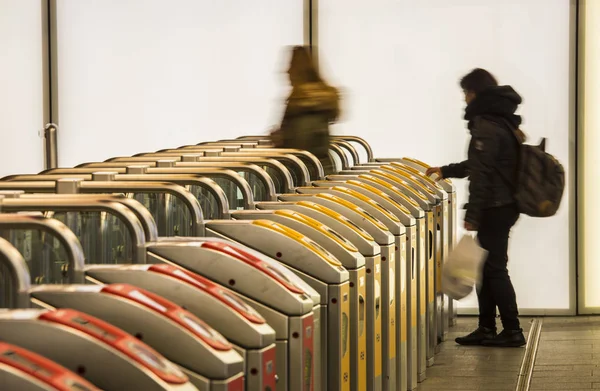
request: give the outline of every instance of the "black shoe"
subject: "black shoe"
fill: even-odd
[[[459,337],[455,339],[456,343],[463,345],[481,345],[485,341],[494,339],[497,335],[495,329],[487,328],[483,327],[479,327],[478,329],[468,335],[463,337]]]
[[[484,346],[495,347],[520,347],[526,345],[526,340],[523,334],[522,329],[514,330],[507,330],[505,329],[493,339],[484,341],[483,344]]]

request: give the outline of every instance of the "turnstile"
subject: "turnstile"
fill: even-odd
[[[211,327],[218,330],[244,359],[244,368],[247,389],[276,389],[277,383],[275,332],[258,312],[241,299],[236,293],[197,274],[176,266],[165,264],[155,264],[153,265],[99,265],[86,267],[86,280],[98,283],[116,284],[121,283],[132,284],[172,301],[193,314],[198,316]]]
[[[428,219],[429,228],[428,230],[430,242],[428,250],[430,257],[427,264],[430,268],[428,275],[428,294],[433,295],[434,309],[428,313],[428,324],[429,339],[428,343],[435,351],[440,343],[446,339],[448,325],[447,314],[444,310],[444,297],[441,287],[442,259],[442,246],[446,232],[444,228],[444,205],[447,211],[447,195],[442,191],[438,193],[420,182],[415,176],[400,169],[388,165],[371,171],[385,180],[392,180],[403,185],[401,189],[408,194],[414,194],[417,202],[430,213]],[[428,365],[433,365],[433,354],[428,359]],[[442,193],[446,198],[442,199]]]
[[[315,242],[296,231],[275,222],[266,220],[240,221],[206,221],[206,235],[232,240],[261,252],[281,262],[292,270],[313,287],[321,295],[322,311],[321,321],[327,327],[327,356],[328,367],[327,378],[328,390],[350,390],[350,355],[349,332],[350,308],[349,273],[334,256]]]
[[[417,336],[416,325],[416,302],[417,298],[416,291],[416,221],[408,209],[393,199],[390,195],[367,184],[356,180],[346,181],[315,181],[312,186],[321,187],[341,186],[358,192],[386,208],[400,218],[405,227],[406,233],[405,237],[397,237],[396,247],[399,252],[397,256],[396,285],[396,321],[398,325],[396,343],[396,349],[398,353],[398,358],[395,370],[397,374],[398,382],[397,390],[406,391],[408,386],[407,368],[409,367],[408,360],[411,359],[410,367],[416,367],[416,340]],[[408,355],[407,343],[410,338],[412,347],[414,347],[414,354]],[[409,294],[410,303],[407,303],[407,290]],[[414,309],[414,315],[406,308]]]
[[[292,210],[319,221],[337,232],[344,238],[352,243],[364,257],[366,265],[371,265],[381,259],[380,248],[372,236],[349,219],[334,211],[321,205],[306,201],[298,202],[263,202],[255,204],[259,210]],[[367,340],[366,309],[367,305],[366,288],[367,281],[364,277],[366,272],[355,269],[349,269],[351,297],[358,296],[359,312],[355,314],[351,311],[350,333],[354,335],[358,334],[359,355],[361,362],[358,373],[353,371],[357,375],[351,377],[352,389],[360,389],[359,385],[364,384],[366,388],[367,376]]]
[[[239,294],[242,299],[259,313],[275,331],[277,350],[276,357],[278,376],[277,390],[310,391],[312,386],[318,390],[322,375],[318,369],[322,348],[320,338],[320,329],[325,327],[321,321],[321,299],[319,294],[298,277],[277,262],[263,254],[230,241],[214,238],[171,238],[152,244],[148,249],[148,262],[178,265],[229,288]]]
[[[127,284],[111,284],[109,285],[44,285],[33,287],[29,293],[32,303],[38,307],[48,309],[68,308],[78,310],[109,323],[146,342],[168,359],[179,366],[197,388],[208,390],[228,390],[231,385],[238,384],[244,376],[244,360],[224,337],[188,311],[165,299],[135,286]]]
[[[384,339],[383,333],[391,328],[395,330],[395,324],[392,328],[389,321],[384,328],[383,321],[383,303],[385,293],[386,307],[390,305],[390,290],[389,281],[390,265],[395,265],[394,237],[383,223],[368,212],[340,198],[330,194],[323,193],[315,195],[289,194],[279,196],[280,201],[310,201],[327,207],[345,215],[366,230],[380,246],[381,258],[372,258],[372,264],[367,258],[367,309],[374,308],[368,299],[374,300],[375,313],[367,312],[367,370],[368,390],[380,390],[383,386],[383,342],[387,340],[387,335]],[[382,274],[382,265],[385,261],[386,268],[385,283]]]
[[[143,342],[120,329],[82,312],[66,309],[53,311],[40,309],[22,309],[20,310],[0,310],[0,333],[4,342],[20,346],[48,358],[73,371],[81,373],[83,377],[102,389],[111,390],[151,390],[193,391],[198,389],[189,382],[188,378],[179,368]],[[238,385],[235,390],[243,390],[243,377]]]
[[[430,178],[419,171],[402,163],[393,162],[388,166],[382,166],[382,169],[390,171],[399,174],[413,182],[418,182],[425,190],[428,194],[430,198],[436,197],[439,202],[435,207],[434,222],[435,228],[438,232],[436,246],[436,298],[438,302],[438,331],[441,335],[442,342],[446,340],[451,317],[449,313],[450,306],[448,302],[448,297],[443,294],[442,289],[442,267],[448,253],[448,245],[450,237],[449,200],[449,195],[445,190]]]
[[[407,388],[411,390],[416,388],[420,375],[422,379],[426,372],[427,362],[427,318],[426,314],[428,293],[426,287],[427,274],[426,233],[427,228],[424,212],[415,201],[400,191],[400,189],[372,175],[361,174],[356,176],[342,175],[329,175],[328,179],[334,181],[347,181],[352,180],[370,186],[387,194],[395,201],[409,210],[416,222],[416,237],[411,237],[411,262],[408,262],[407,281],[408,296],[407,301],[407,311],[410,315],[410,322],[409,326],[412,331],[407,337]]]
[[[188,311],[161,297],[134,286],[126,284],[96,285],[62,285],[58,284],[38,285],[32,288],[16,290],[16,287],[26,287],[31,279],[25,260],[21,258],[14,261],[10,259],[0,260],[11,263],[3,265],[4,270],[13,270],[6,277],[5,286],[13,290],[9,296],[18,297],[17,304],[21,307],[33,306],[48,309],[69,308],[81,311],[110,323],[147,342],[172,361],[179,365],[194,385],[202,390],[223,389],[236,386],[243,377],[243,359],[221,335]],[[75,239],[67,235],[68,230],[57,221],[51,222],[47,219],[24,216],[0,215],[0,228],[3,232],[27,229],[45,232],[63,232],[60,236],[62,242],[71,244],[63,248],[69,249],[66,267],[78,274],[72,275],[75,283],[82,279],[77,277],[83,267],[83,258],[81,249],[77,250],[78,244]],[[200,356],[206,360],[196,360]]]
[[[448,195],[446,191],[429,178],[417,170],[413,168],[397,162],[391,162],[390,164],[382,163],[369,163],[369,168],[377,164],[379,170],[397,177],[406,182],[412,187],[420,189],[423,194],[427,196],[428,200],[433,205],[433,225],[435,242],[433,248],[435,269],[433,286],[435,291],[436,309],[436,314],[435,319],[429,316],[429,322],[436,322],[437,335],[430,329],[431,334],[430,339],[437,338],[440,342],[446,339],[448,331],[449,323],[446,299],[442,292],[441,285],[441,275],[442,265],[448,251],[448,242],[449,232],[448,225],[449,221],[448,214]],[[367,167],[355,167],[356,171]]]
[[[457,209],[457,196],[455,187],[452,181],[448,179],[442,179],[442,180],[435,182],[447,192],[448,196],[448,232],[447,249],[448,251],[444,257],[444,261],[454,247],[457,241],[457,226],[458,222]],[[416,159],[406,157],[401,159],[401,162],[420,171],[420,172],[425,173],[430,166]],[[458,304],[457,302],[446,297],[448,305],[449,321],[450,327],[456,324]]]
[[[189,184],[192,180],[200,181],[208,177],[218,184],[223,190],[227,189],[225,197],[229,202],[229,209],[233,210],[253,208],[254,202],[252,190],[249,184],[242,176],[231,170],[215,168],[199,168],[194,170],[195,174],[172,173],[167,175],[163,173],[159,174],[153,172],[154,168],[136,165],[132,165],[125,168],[111,168],[111,172],[115,173],[114,180],[121,181],[166,181],[181,184]],[[74,168],[54,169],[42,175],[25,174],[23,175],[13,175],[1,179],[1,181],[44,181],[55,180],[65,178],[77,178],[85,180],[93,180],[93,174],[98,172],[98,168],[84,168]]]
[[[282,279],[288,279],[287,287],[299,285],[291,283],[292,279],[286,269],[279,269],[262,260],[248,254],[244,255],[244,251],[229,243],[224,243],[213,240],[211,243],[194,238],[162,239],[156,242],[156,238],[150,238],[152,243],[143,243],[143,238],[136,238],[135,248],[142,247],[144,252],[143,258],[138,254],[132,257],[136,259],[144,258],[140,263],[145,263],[147,259],[153,262],[167,262],[179,264],[189,269],[202,272],[206,265],[198,260],[209,262],[220,261],[207,269],[212,274],[231,275],[241,272],[244,277],[257,274],[254,270],[263,270],[262,280],[267,279],[279,278],[275,281],[263,281],[263,285],[259,287],[251,283],[247,286],[249,291],[260,291],[255,296],[276,309],[287,311],[291,316],[279,315],[269,308],[264,309],[268,314],[269,323],[274,325],[278,334],[278,343],[282,348],[278,350],[278,362],[281,362],[281,381],[277,388],[287,389],[289,381],[289,390],[306,390],[306,384],[299,380],[306,376],[309,388],[313,380],[312,373],[304,374],[304,367],[300,364],[307,355],[312,357],[313,345],[313,339],[318,341],[318,335],[313,336],[311,330],[317,330],[317,323],[313,327],[312,300],[320,301],[318,295],[305,286],[303,291],[287,293],[285,289],[272,291],[265,290],[265,284],[269,283],[276,286],[280,285]],[[53,196],[54,202],[33,197],[29,197],[29,201],[20,207],[24,210],[57,209],[57,200],[61,199],[61,204],[78,204],[83,205],[83,199],[87,199],[87,205],[93,205],[93,200],[115,200],[124,201],[118,197],[100,196],[90,197],[81,195],[76,197]],[[107,269],[98,266],[90,268],[88,279],[97,282],[103,274],[105,279]],[[18,200],[8,203],[4,203],[4,207],[13,210],[18,210]],[[277,292],[274,304],[260,295],[271,295],[273,292]],[[254,372],[254,377],[264,377],[271,372],[259,371]],[[288,342],[295,334],[296,344],[289,344],[288,350]],[[303,347],[311,347],[307,354],[302,354]],[[250,264],[250,272],[239,264]],[[283,306],[281,300],[288,300],[287,309]],[[304,328],[309,330],[308,341],[305,337]],[[231,279],[227,278],[223,283],[231,285]],[[316,353],[320,352],[320,343],[315,348]],[[152,278],[149,273],[145,273],[145,279]],[[262,349],[257,349],[264,353],[270,353]],[[318,379],[319,373],[315,373],[315,378]],[[286,371],[289,367],[289,378]],[[306,290],[310,296],[305,295]],[[105,204],[104,209],[109,209]],[[227,265],[228,269],[222,270]],[[76,210],[73,206],[70,210]],[[309,359],[308,365],[312,364]],[[156,271],[156,267],[151,270]],[[297,303],[298,299],[302,301]]]
[[[401,249],[406,237],[406,229],[401,220],[393,213],[372,199],[355,190],[342,186],[335,186],[331,187],[305,187],[297,188],[296,191],[301,194],[328,194],[359,207],[367,214],[383,223],[393,236],[394,244],[389,258],[385,257],[381,258],[382,288],[382,385],[383,390],[398,390],[398,374],[396,370],[399,354],[396,343],[399,338],[398,332],[399,328],[396,308],[399,304],[399,285],[395,282],[400,279],[401,269],[406,267],[405,254]]]
[[[248,220],[268,220],[273,221],[295,230],[317,242],[321,246],[335,256],[348,271],[350,278],[350,339],[351,383],[351,390],[366,390],[367,386],[366,372],[367,368],[366,354],[367,338],[364,325],[366,312],[372,310],[366,308],[367,297],[366,284],[365,258],[352,243],[341,234],[322,223],[304,214],[288,209],[266,210],[242,211],[232,213],[233,219]],[[323,362],[323,371],[327,371],[327,363]],[[327,339],[326,332],[322,338]]]
[[[18,346],[0,342],[0,383],[5,390],[31,391],[69,391],[73,390],[88,391],[101,391],[97,387],[73,372],[62,366],[42,356]]]

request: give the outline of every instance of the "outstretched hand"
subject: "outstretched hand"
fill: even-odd
[[[437,175],[436,181],[437,180],[438,181],[444,179],[443,176],[442,171],[440,167],[431,167],[426,170],[426,175],[429,176]]]

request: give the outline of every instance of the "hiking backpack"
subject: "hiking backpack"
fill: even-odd
[[[565,170],[555,157],[545,151],[546,145],[545,137],[538,146],[519,143],[519,155],[515,196],[519,212],[532,217],[550,217],[556,213],[560,205],[564,191],[565,183]],[[519,141],[519,136],[515,135]]]

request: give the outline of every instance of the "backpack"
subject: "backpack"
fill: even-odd
[[[518,142],[519,156],[517,167],[517,176],[515,194],[518,209],[520,213],[533,217],[549,217],[554,215],[560,206],[565,186],[565,173],[564,168],[556,158],[545,151],[546,147],[546,139],[544,138],[539,145],[530,145],[522,143],[517,130],[512,130]]]

